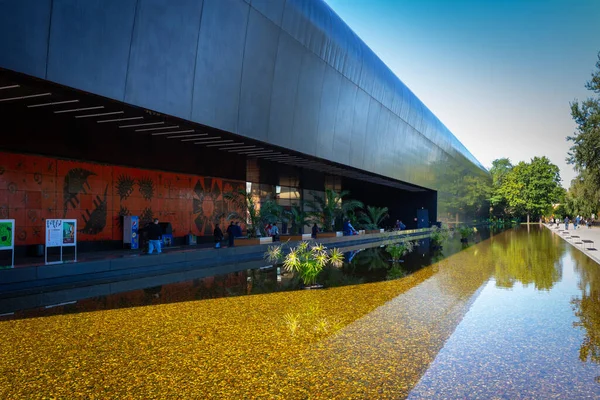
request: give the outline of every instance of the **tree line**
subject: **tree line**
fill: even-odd
[[[584,86],[594,94],[584,101],[575,101],[571,103],[571,114],[577,127],[573,135],[566,138],[572,145],[568,153],[567,162],[574,166],[577,176],[572,182],[565,197],[564,208],[566,212],[572,215],[580,214],[587,216],[598,213],[598,207],[600,200],[600,53],[590,80]]]

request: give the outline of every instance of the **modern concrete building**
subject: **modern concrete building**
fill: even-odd
[[[369,205],[390,207],[391,222],[402,218],[410,227],[441,219],[455,219],[457,214],[474,215],[481,207],[462,200],[477,186],[471,182],[490,179],[487,171],[432,113],[322,0],[5,0],[0,2],[0,111],[3,126],[0,147],[0,218],[16,218],[16,245],[43,244],[44,218],[78,218],[80,242],[117,244],[122,238],[120,215],[156,216],[172,223],[176,238],[189,234],[211,235],[214,224],[230,208],[222,193],[238,188],[248,188],[260,198],[271,196],[287,207],[328,188],[351,191],[351,196]]]

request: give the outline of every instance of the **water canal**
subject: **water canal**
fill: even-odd
[[[479,233],[478,242],[463,249],[457,240],[446,244],[442,252],[429,251],[426,240],[393,271],[382,248],[348,249],[347,258],[353,259],[340,270],[330,270],[321,279],[327,288],[319,290],[296,290],[296,282],[288,276],[277,274],[276,268],[248,271],[82,301],[66,306],[18,313],[0,321],[0,398],[9,398],[265,398],[369,398],[599,398],[600,392],[600,266],[543,227],[519,228],[492,235]]]

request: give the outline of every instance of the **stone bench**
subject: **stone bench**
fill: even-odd
[[[592,244],[592,248],[596,247],[595,246],[595,244],[593,240],[587,240],[583,239],[585,240],[581,240],[582,244],[582,247],[585,249],[587,249],[586,245],[591,243]]]

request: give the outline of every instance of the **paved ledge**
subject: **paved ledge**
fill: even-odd
[[[118,285],[119,282],[128,280],[200,269],[211,269],[211,275],[232,272],[249,268],[247,262],[259,262],[254,268],[264,265],[263,257],[268,245],[249,246],[215,249],[211,248],[197,249],[184,248],[164,252],[159,255],[144,255],[137,253],[120,256],[107,252],[106,258],[49,265],[38,265],[0,270],[0,299],[7,300],[14,297],[33,295],[51,291],[101,284]],[[329,247],[344,247],[396,239],[402,236],[408,236],[415,239],[426,237],[430,234],[430,228],[404,231],[367,234],[355,236],[334,237],[317,240]],[[299,242],[284,243],[285,247],[293,246]]]
[[[569,230],[565,229],[565,224],[561,223],[557,228],[557,224],[545,224],[545,227],[581,251],[597,263],[600,264],[600,252],[598,248],[600,245],[600,228],[594,227],[589,228],[585,226],[580,226],[575,230],[572,224],[569,225]]]

